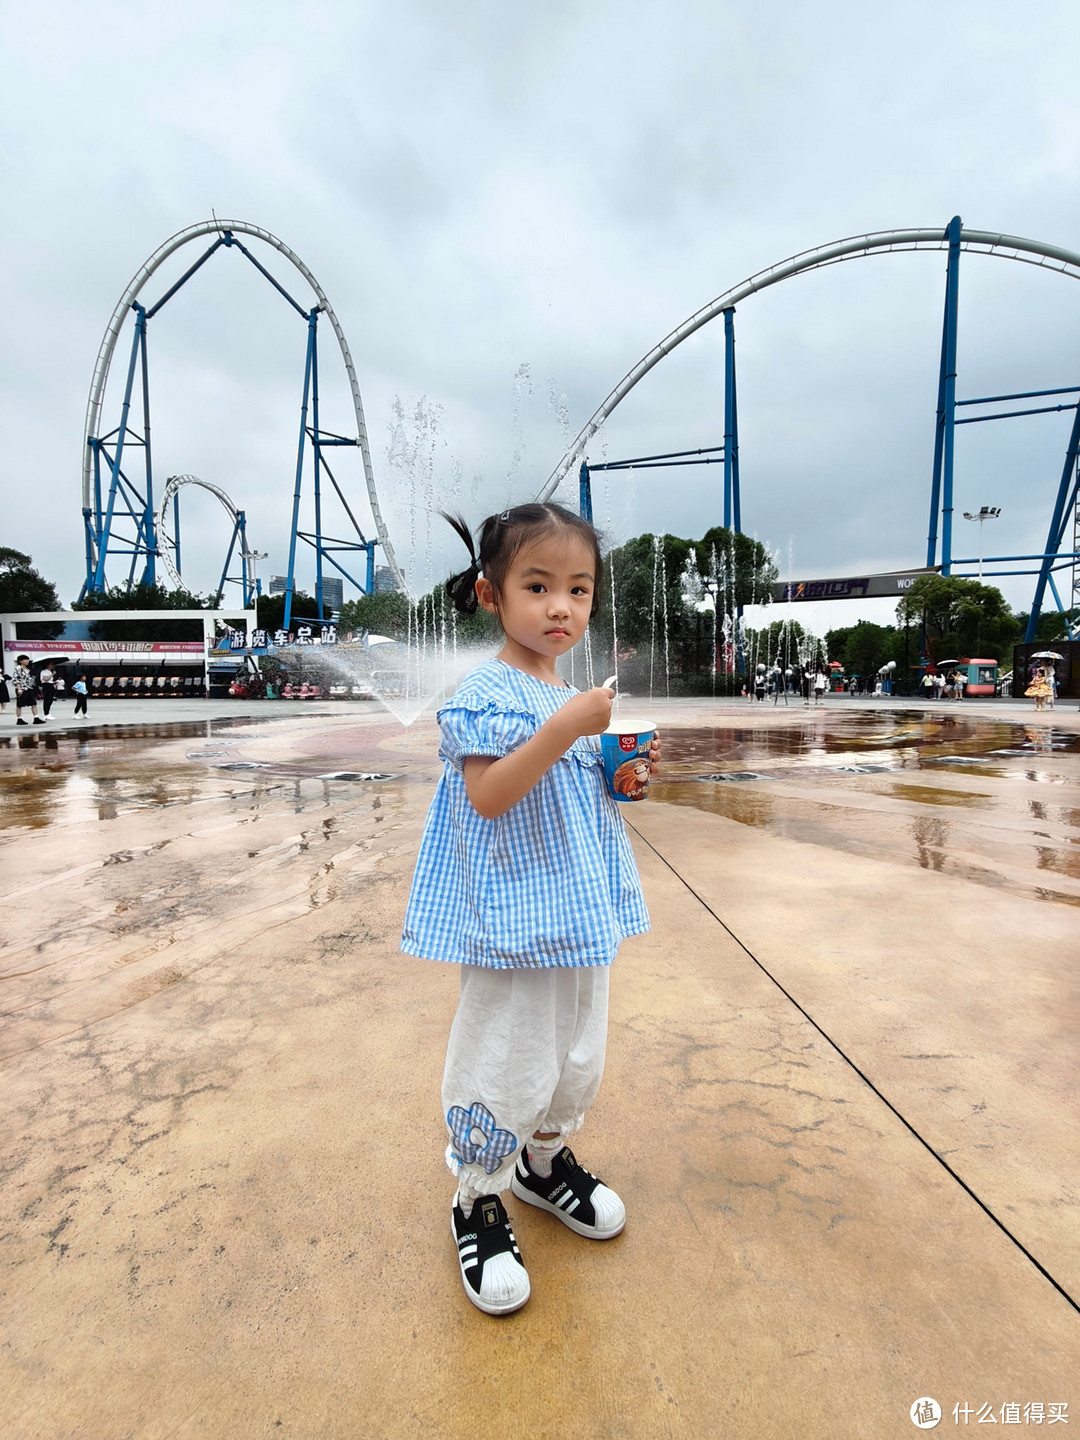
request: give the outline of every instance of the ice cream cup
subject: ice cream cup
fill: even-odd
[[[656,733],[655,724],[616,719],[600,736],[601,752],[606,781],[613,798],[619,803],[643,800],[647,796],[650,773],[648,750]]]

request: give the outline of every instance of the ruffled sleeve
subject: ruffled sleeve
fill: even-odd
[[[470,703],[467,697],[456,696],[438,714],[441,733],[440,756],[461,772],[466,758],[473,756],[504,757],[533,736],[537,728],[537,718],[522,711],[507,710],[489,702]]]

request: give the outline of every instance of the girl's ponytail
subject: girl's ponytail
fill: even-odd
[[[592,524],[555,503],[532,502],[509,508],[484,520],[479,530],[479,545],[475,544],[468,526],[461,516],[439,511],[467,546],[471,559],[470,566],[446,582],[446,592],[458,612],[474,614],[478,607],[474,585],[481,574],[491,583],[494,600],[498,601],[504,579],[515,557],[524,546],[550,534],[566,532],[579,536],[590,549],[595,579],[590,618],[597,616],[601,599],[603,569],[598,536]]]
[[[463,571],[451,577],[445,584],[446,593],[459,613],[474,614],[479,606],[475,592],[475,583],[481,572],[481,566],[477,557],[473,538],[468,526],[462,517],[439,511],[465,543],[470,554],[471,564]]]

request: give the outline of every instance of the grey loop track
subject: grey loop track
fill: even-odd
[[[942,228],[920,228],[878,232],[843,239],[796,255],[756,273],[694,313],[649,351],[623,378],[585,424],[543,486],[536,499],[546,501],[554,495],[576,462],[582,458],[589,442],[620,403],[656,364],[704,325],[749,296],[783,280],[839,262],[872,255],[948,248],[948,239]],[[1080,279],[1080,253],[1021,237],[964,228],[960,229],[962,249],[1032,264]]]
[[[354,365],[344,333],[325,293],[309,269],[291,249],[269,231],[246,221],[213,219],[189,226],[170,237],[145,261],[129,283],[117,304],[102,339],[94,369],[88,400],[84,430],[82,472],[82,503],[84,511],[91,508],[92,462],[89,438],[98,434],[104,393],[119,333],[132,305],[156,270],[171,256],[190,241],[206,235],[219,235],[226,231],[252,236],[264,242],[282,254],[304,278],[316,296],[319,310],[328,318],[337,338],[352,397],[357,433],[357,443],[361,453],[368,496],[377,534],[388,564],[398,583],[404,588],[404,582],[382,514],[375,485],[362,401]]]

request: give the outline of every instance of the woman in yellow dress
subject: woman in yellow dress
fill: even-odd
[[[1052,677],[1053,673],[1052,667],[1045,665],[1039,665],[1034,671],[1031,682],[1025,692],[1025,696],[1034,699],[1036,711],[1043,711],[1046,707],[1047,701],[1053,697]]]

